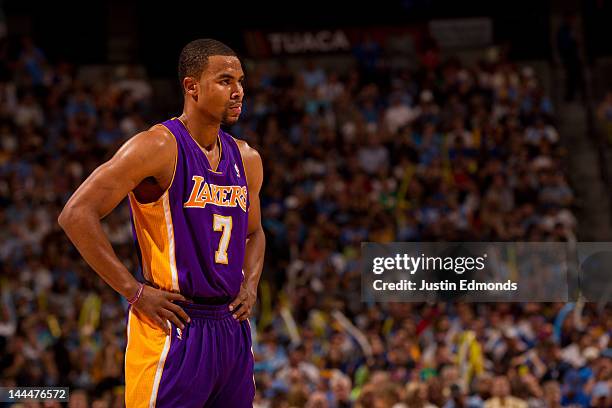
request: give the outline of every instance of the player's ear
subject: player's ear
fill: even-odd
[[[194,97],[197,97],[199,89],[198,82],[194,79],[196,78],[190,77],[188,76],[183,79],[183,89],[185,93]]]

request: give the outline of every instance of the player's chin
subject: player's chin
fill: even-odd
[[[233,125],[238,122],[240,116],[238,113],[237,115],[231,114],[227,114],[225,115],[224,116],[222,122],[224,125],[229,126]]]

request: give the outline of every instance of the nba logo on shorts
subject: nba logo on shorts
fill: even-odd
[[[177,339],[182,340],[182,333],[181,329],[177,327],[176,329],[177,331]]]

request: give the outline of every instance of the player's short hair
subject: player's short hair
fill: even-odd
[[[182,82],[184,78],[188,76],[198,78],[206,67],[208,62],[208,58],[215,55],[224,56],[238,56],[231,48],[219,41],[212,39],[197,39],[185,45],[180,54],[178,68],[179,81],[182,89]]]

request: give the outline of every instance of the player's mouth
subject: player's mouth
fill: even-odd
[[[241,109],[242,105],[241,103],[237,104],[231,105],[229,107],[229,111],[233,114],[238,115],[241,113]]]

